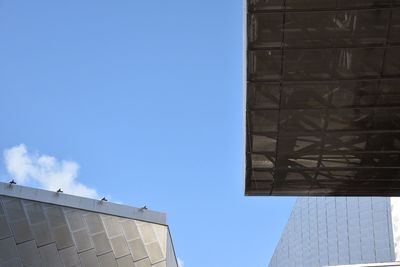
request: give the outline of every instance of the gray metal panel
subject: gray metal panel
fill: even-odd
[[[96,253],[97,255],[101,255],[106,253],[112,251],[112,249],[108,238],[105,232],[100,232],[102,233],[99,233],[92,235],[92,239],[95,247]]]
[[[51,205],[46,205],[45,212],[48,218],[49,223],[52,228],[58,227],[66,224],[66,221],[63,213],[61,208],[58,206]]]
[[[99,263],[94,250],[90,250],[80,253],[79,255],[82,266],[83,267],[99,267]]]
[[[119,237],[112,238],[110,241],[116,258],[119,258],[124,256],[130,254],[130,252],[126,241],[124,237],[125,236],[117,236]]]
[[[41,204],[37,202],[29,202],[31,203],[25,206],[25,207],[28,217],[29,220],[31,224],[35,224],[40,223],[46,221],[46,218],[44,213],[43,208]]]
[[[0,234],[4,233],[2,240],[0,237],[0,266],[44,266],[54,267],[63,266],[68,267],[105,266],[109,267],[118,266],[136,266],[177,267],[176,260],[167,226],[114,216],[94,213],[56,205],[27,200],[21,200],[10,197],[0,196]]]
[[[8,237],[12,235],[11,230],[8,224],[5,216],[0,216],[0,239],[2,239],[6,237]]]
[[[13,238],[11,237],[1,240],[0,241],[0,263],[4,262],[5,261],[18,256],[15,242]]]
[[[155,267],[167,267],[167,265],[166,261],[161,261],[163,262],[160,262],[151,266]]]
[[[88,250],[93,248],[94,247],[92,241],[88,232],[86,229],[83,229],[73,233],[73,237],[75,242],[75,244],[77,247],[78,252],[80,252]]]
[[[151,225],[149,224],[143,223],[139,223],[138,226],[139,230],[142,235],[142,236],[144,243],[150,243],[156,241],[157,241],[157,239],[153,229]]]
[[[36,243],[34,240],[33,240],[17,245],[17,247],[18,253],[22,262],[24,266],[38,267],[42,267],[42,262],[40,256]]]
[[[130,249],[134,259],[136,261],[144,258],[147,257],[147,252],[142,240],[140,239],[138,239],[134,240],[128,241]]]
[[[65,224],[63,225],[52,229],[52,232],[56,242],[57,248],[60,250],[74,245],[70,231],[67,224]]]
[[[55,244],[53,243],[39,248],[39,250],[43,264],[43,267],[62,267],[62,265],[60,257]]]
[[[166,263],[167,267],[178,267],[177,257],[176,259],[176,257],[174,248],[171,237],[170,233],[168,230],[167,239],[167,248]]]
[[[75,247],[70,247],[59,251],[60,256],[64,266],[67,267],[79,267],[81,266],[79,258]]]
[[[122,235],[123,233],[122,226],[118,220],[117,217],[113,216],[102,216],[102,220],[104,223],[107,233],[108,237],[111,238]]]
[[[133,259],[131,255],[126,255],[128,256],[125,256],[121,258],[117,259],[117,261],[118,267],[133,267],[138,266],[134,264]]]
[[[140,234],[134,221],[130,220],[126,220],[126,221],[121,222],[125,236],[128,241],[140,238]]]
[[[113,253],[112,252],[99,256],[98,257],[99,262],[101,267],[117,267],[117,263]]]
[[[135,266],[138,267],[150,267],[152,266],[149,259],[147,258],[144,259],[136,262],[135,261]]]
[[[21,267],[23,266],[21,260],[18,258],[14,258],[12,259],[11,259],[2,263],[0,266],[3,267]]]
[[[158,242],[154,242],[152,243],[146,244],[146,249],[147,251],[152,264],[154,264],[161,261],[165,259],[165,256],[161,250],[160,246]]]
[[[31,232],[30,226],[25,218],[24,220],[10,222],[11,228],[13,232],[14,238],[16,242],[16,243],[20,243],[28,241],[33,239],[32,230]]]
[[[41,246],[49,244],[53,242],[54,242],[53,235],[52,235],[49,227],[47,221],[45,221],[45,222],[34,225],[31,225],[32,232],[38,246]]]
[[[89,213],[84,216],[84,217],[90,233],[92,234],[96,234],[97,233],[102,232],[105,230],[101,219],[99,215],[94,213]]]
[[[5,209],[5,212],[9,221],[19,221],[25,219],[26,219],[24,210],[23,209],[21,202],[19,199],[11,198],[7,198],[3,199],[3,205]]]
[[[81,229],[85,228],[85,223],[83,217],[83,216],[85,213],[79,210],[74,210],[70,209],[65,212],[66,218],[70,227],[71,231],[81,230]]]

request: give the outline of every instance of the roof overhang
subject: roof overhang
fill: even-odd
[[[365,0],[361,1],[335,0],[247,0],[247,28],[246,141],[245,195],[355,195],[393,196],[400,195],[400,0]]]

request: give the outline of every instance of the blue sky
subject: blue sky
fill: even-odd
[[[37,159],[43,154],[51,156],[60,163],[72,162],[79,166],[76,181],[115,201],[135,206],[147,205],[151,209],[167,212],[176,251],[186,267],[259,267],[267,265],[294,203],[294,198],[272,197],[244,197],[243,190],[244,129],[243,112],[243,0],[197,1],[169,0],[138,1],[84,0],[65,1],[57,0],[0,0],[0,149],[2,158],[0,165],[0,179],[5,182],[11,177],[6,167],[3,151],[24,143],[28,154]],[[41,186],[36,180],[30,180],[29,185]]]

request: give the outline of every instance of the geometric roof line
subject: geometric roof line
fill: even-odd
[[[51,204],[53,204],[84,210],[95,212],[123,217],[131,219],[153,223],[162,225],[166,225],[166,214],[161,212],[152,211],[147,209],[142,209],[130,206],[108,202],[62,193],[58,193],[46,190],[23,186],[0,182],[0,195],[19,198],[29,200]]]

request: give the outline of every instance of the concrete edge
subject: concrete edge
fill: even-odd
[[[46,190],[23,186],[0,182],[0,195],[19,198],[29,200],[45,203],[58,205],[73,208],[100,213],[117,216],[163,225],[167,225],[166,217],[165,213],[153,211],[146,209],[135,208],[131,206],[102,201],[78,196],[61,193],[58,193]]]

